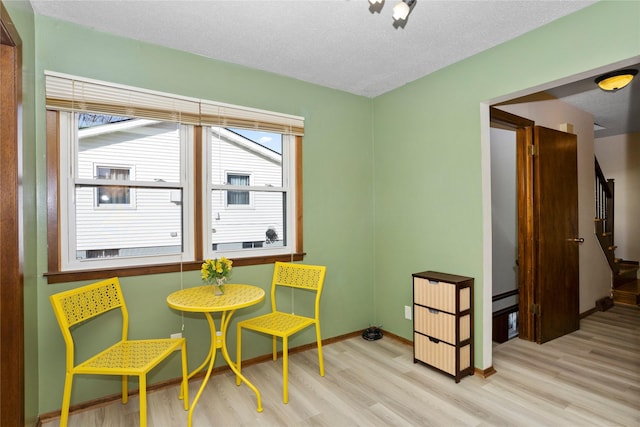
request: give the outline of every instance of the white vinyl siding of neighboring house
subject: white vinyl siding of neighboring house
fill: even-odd
[[[77,190],[76,205],[76,218],[77,250],[156,247],[174,248],[173,252],[181,252],[182,229],[181,204],[170,202],[171,190],[165,189],[132,189],[131,205],[119,209],[108,205],[96,206],[96,189],[85,187]],[[176,183],[180,182],[180,145],[179,126],[174,123],[155,123],[145,120],[140,126],[123,131],[106,133],[90,137],[82,137],[82,131],[79,131],[80,148],[78,155],[78,174],[80,178],[93,178],[96,165],[107,165],[115,167],[126,167],[131,169],[130,180],[135,181],[144,181],[155,182],[162,180]]]

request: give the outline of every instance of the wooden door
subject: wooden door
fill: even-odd
[[[542,343],[579,329],[579,277],[578,240],[577,145],[577,136],[537,126],[531,120],[491,107],[491,122],[516,131],[517,155],[518,252],[519,320],[519,338]]]
[[[535,126],[534,130],[533,183],[533,210],[535,257],[534,309],[535,313],[535,340],[539,343],[543,343],[579,329],[579,257],[577,169],[577,136],[547,128]]]

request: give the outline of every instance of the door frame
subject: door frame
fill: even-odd
[[[495,108],[490,106],[490,123],[495,123],[506,129],[513,130],[516,134],[517,213],[518,217],[518,292],[519,313],[518,318],[519,329],[518,334],[519,338],[531,341],[535,341],[535,316],[530,309],[535,300],[536,260],[536,253],[534,243],[535,228],[533,198],[533,167],[528,147],[533,144],[533,129],[535,125],[534,121]]]
[[[548,333],[552,336],[557,333],[542,327],[540,313],[543,288],[542,281],[546,276],[547,267],[540,271],[542,257],[539,252],[542,244],[539,232],[546,223],[539,213],[541,196],[538,179],[541,165],[538,160],[534,166],[534,158],[538,158],[540,146],[537,137],[539,130],[547,129],[535,125],[534,121],[490,107],[490,123],[516,132],[516,156],[518,236],[518,287],[519,303],[518,330],[519,338],[540,343],[549,340]],[[577,329],[574,323],[564,325],[570,332]],[[549,132],[561,132],[548,129]],[[563,236],[564,239],[575,236]],[[577,209],[577,192],[575,199]]]
[[[22,62],[21,40],[2,2],[0,2],[0,101],[0,163],[2,167],[0,174],[0,241],[4,242],[0,249],[0,425],[21,426],[25,423],[24,370],[24,299],[22,255],[21,186],[21,141],[19,128],[22,97]]]
[[[482,359],[480,368],[489,371],[493,371],[492,360],[493,347],[492,334],[492,245],[491,232],[491,184],[490,173],[491,169],[490,154],[490,110],[492,105],[498,105],[525,96],[540,92],[590,77],[599,75],[636,64],[640,60],[640,56],[636,55],[620,61],[603,65],[571,75],[529,87],[523,87],[509,93],[490,98],[480,102],[480,125],[482,205],[482,230],[483,234],[482,243],[483,258],[482,263],[483,268],[482,279],[483,286],[481,307],[482,337],[478,344],[482,346]]]

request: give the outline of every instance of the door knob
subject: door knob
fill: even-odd
[[[566,240],[573,242],[576,242],[580,244],[584,243],[584,238],[571,238],[569,239]]]

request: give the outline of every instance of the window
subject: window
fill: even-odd
[[[111,266],[177,261],[184,257],[183,248],[191,247],[189,237],[182,231],[188,228],[182,205],[175,203],[176,194],[189,194],[190,185],[185,179],[188,162],[186,156],[193,137],[188,128],[173,122],[133,118],[115,121],[94,114],[94,121],[87,127],[84,113],[63,113],[59,114],[65,126],[61,126],[61,163],[72,162],[61,169],[61,198],[64,202],[60,212],[66,220],[60,225],[64,235],[70,238],[63,242],[62,267],[70,270]],[[119,161],[130,166],[116,166]]]
[[[117,249],[105,249],[101,250],[87,250],[86,253],[86,258],[98,258],[111,257],[115,257],[119,256],[119,250]]]
[[[233,258],[236,266],[302,259],[301,206],[301,152],[302,118],[150,91],[49,72],[45,72],[47,107],[48,228],[49,264],[49,283],[103,277],[103,269],[115,270],[119,276],[199,269],[203,259],[224,256]]]
[[[107,187],[98,187],[96,190],[96,207],[112,207],[121,206],[132,207],[131,196],[131,188],[120,186],[111,186]],[[96,170],[95,175],[97,179],[103,179],[125,181],[129,181],[131,176],[131,168],[119,167],[96,166]]]
[[[250,206],[249,191],[235,191],[227,190],[227,206]],[[227,183],[231,186],[249,186],[250,180],[250,176],[230,173],[227,173]]]
[[[236,258],[244,253],[256,254],[271,253],[289,253],[292,249],[289,236],[294,234],[295,225],[291,220],[295,204],[292,160],[295,152],[294,137],[273,132],[251,131],[234,128],[211,127],[206,129],[207,153],[205,157],[209,162],[206,168],[208,186],[205,195],[211,210],[207,217],[210,221],[206,228],[212,231],[207,247],[209,256],[213,257],[222,254],[231,258]],[[228,172],[236,170],[240,167],[248,169],[248,173]]]

